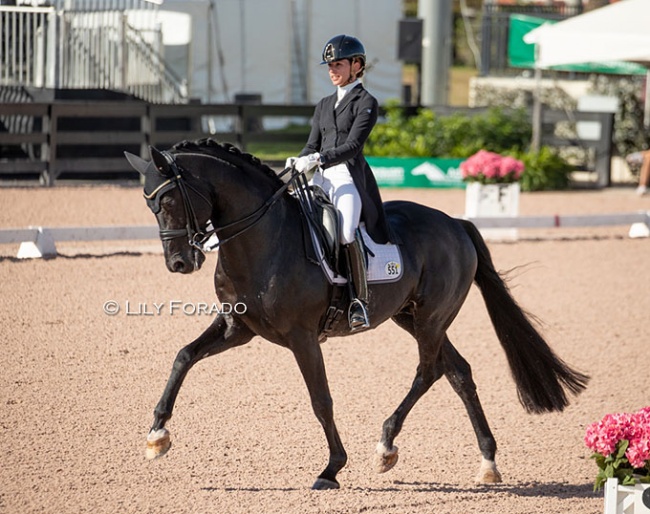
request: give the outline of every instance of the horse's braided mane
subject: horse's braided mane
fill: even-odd
[[[262,171],[268,176],[274,179],[279,183],[282,183],[273,169],[267,165],[263,163],[256,157],[251,154],[242,152],[239,148],[229,143],[221,143],[211,138],[205,138],[193,141],[183,141],[176,144],[172,147],[172,151],[177,153],[184,152],[186,153],[193,152],[205,153],[217,158],[237,167],[251,168]]]

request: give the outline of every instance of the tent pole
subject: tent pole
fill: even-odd
[[[536,153],[539,152],[541,144],[541,127],[542,123],[541,116],[542,107],[541,96],[541,89],[542,71],[540,67],[535,67],[535,87],[533,97],[532,128],[532,135],[531,150]]]
[[[643,123],[646,129],[650,129],[650,67],[645,76],[645,99],[644,104]]]

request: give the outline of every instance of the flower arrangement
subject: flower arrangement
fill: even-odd
[[[586,446],[594,452],[592,456],[595,460],[599,469],[593,489],[598,491],[609,478],[617,478],[622,485],[634,485],[637,481],[643,483],[650,483],[650,407],[645,407],[637,412],[630,414],[626,413],[608,414],[601,421],[592,424],[587,428],[584,440]]]
[[[506,156],[484,150],[480,150],[466,160],[461,163],[460,168],[462,174],[463,180],[467,181],[478,182],[484,184],[498,184],[515,182],[519,180],[524,171],[524,166],[523,162],[512,157]]]

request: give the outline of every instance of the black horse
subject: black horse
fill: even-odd
[[[222,303],[245,305],[245,312],[218,315],[204,333],[177,354],[167,385],[154,412],[154,421],[147,439],[147,456],[151,459],[165,454],[172,444],[166,426],[182,383],[191,367],[204,358],[244,344],[257,335],[292,351],[306,383],[314,411],[323,428],[329,447],[329,462],[312,487],[316,489],[339,488],[336,476],[348,459],[334,422],[332,403],[319,338],[333,288],[317,265],[308,259],[299,203],[274,171],[259,160],[232,147],[207,139],[195,142],[181,142],[165,153],[151,148],[151,162],[127,153],[131,165],[144,175],[145,198],[158,220],[167,268],[172,272],[191,273],[205,261],[200,246],[214,230],[221,244],[215,276],[216,293]],[[463,401],[476,434],[483,461],[476,481],[486,483],[501,481],[495,462],[496,444],[478,398],[469,365],[450,342],[446,332],[462,306],[473,282],[479,287],[500,342],[506,354],[522,406],[530,413],[561,411],[568,405],[567,392],[578,394],[586,387],[588,376],[575,371],[555,355],[511,295],[492,262],[488,248],[474,224],[412,202],[394,201],[385,204],[387,218],[402,241],[403,277],[396,283],[371,285],[369,303],[371,330],[390,318],[418,341],[419,361],[411,389],[392,415],[384,423],[377,450],[378,472],[386,472],[396,464],[398,455],[394,442],[409,411],[443,374]],[[332,336],[350,335],[346,317],[332,327]]]

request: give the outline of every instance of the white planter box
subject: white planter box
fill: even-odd
[[[650,514],[650,484],[636,484],[633,486],[621,486],[616,478],[611,478],[606,481],[604,499],[605,501],[604,514]]]
[[[465,218],[496,217],[517,217],[519,213],[520,184],[518,182],[507,184],[481,184],[477,182],[469,182],[466,188]],[[516,240],[518,235],[516,228],[484,228],[480,230],[485,239],[500,240]]]

